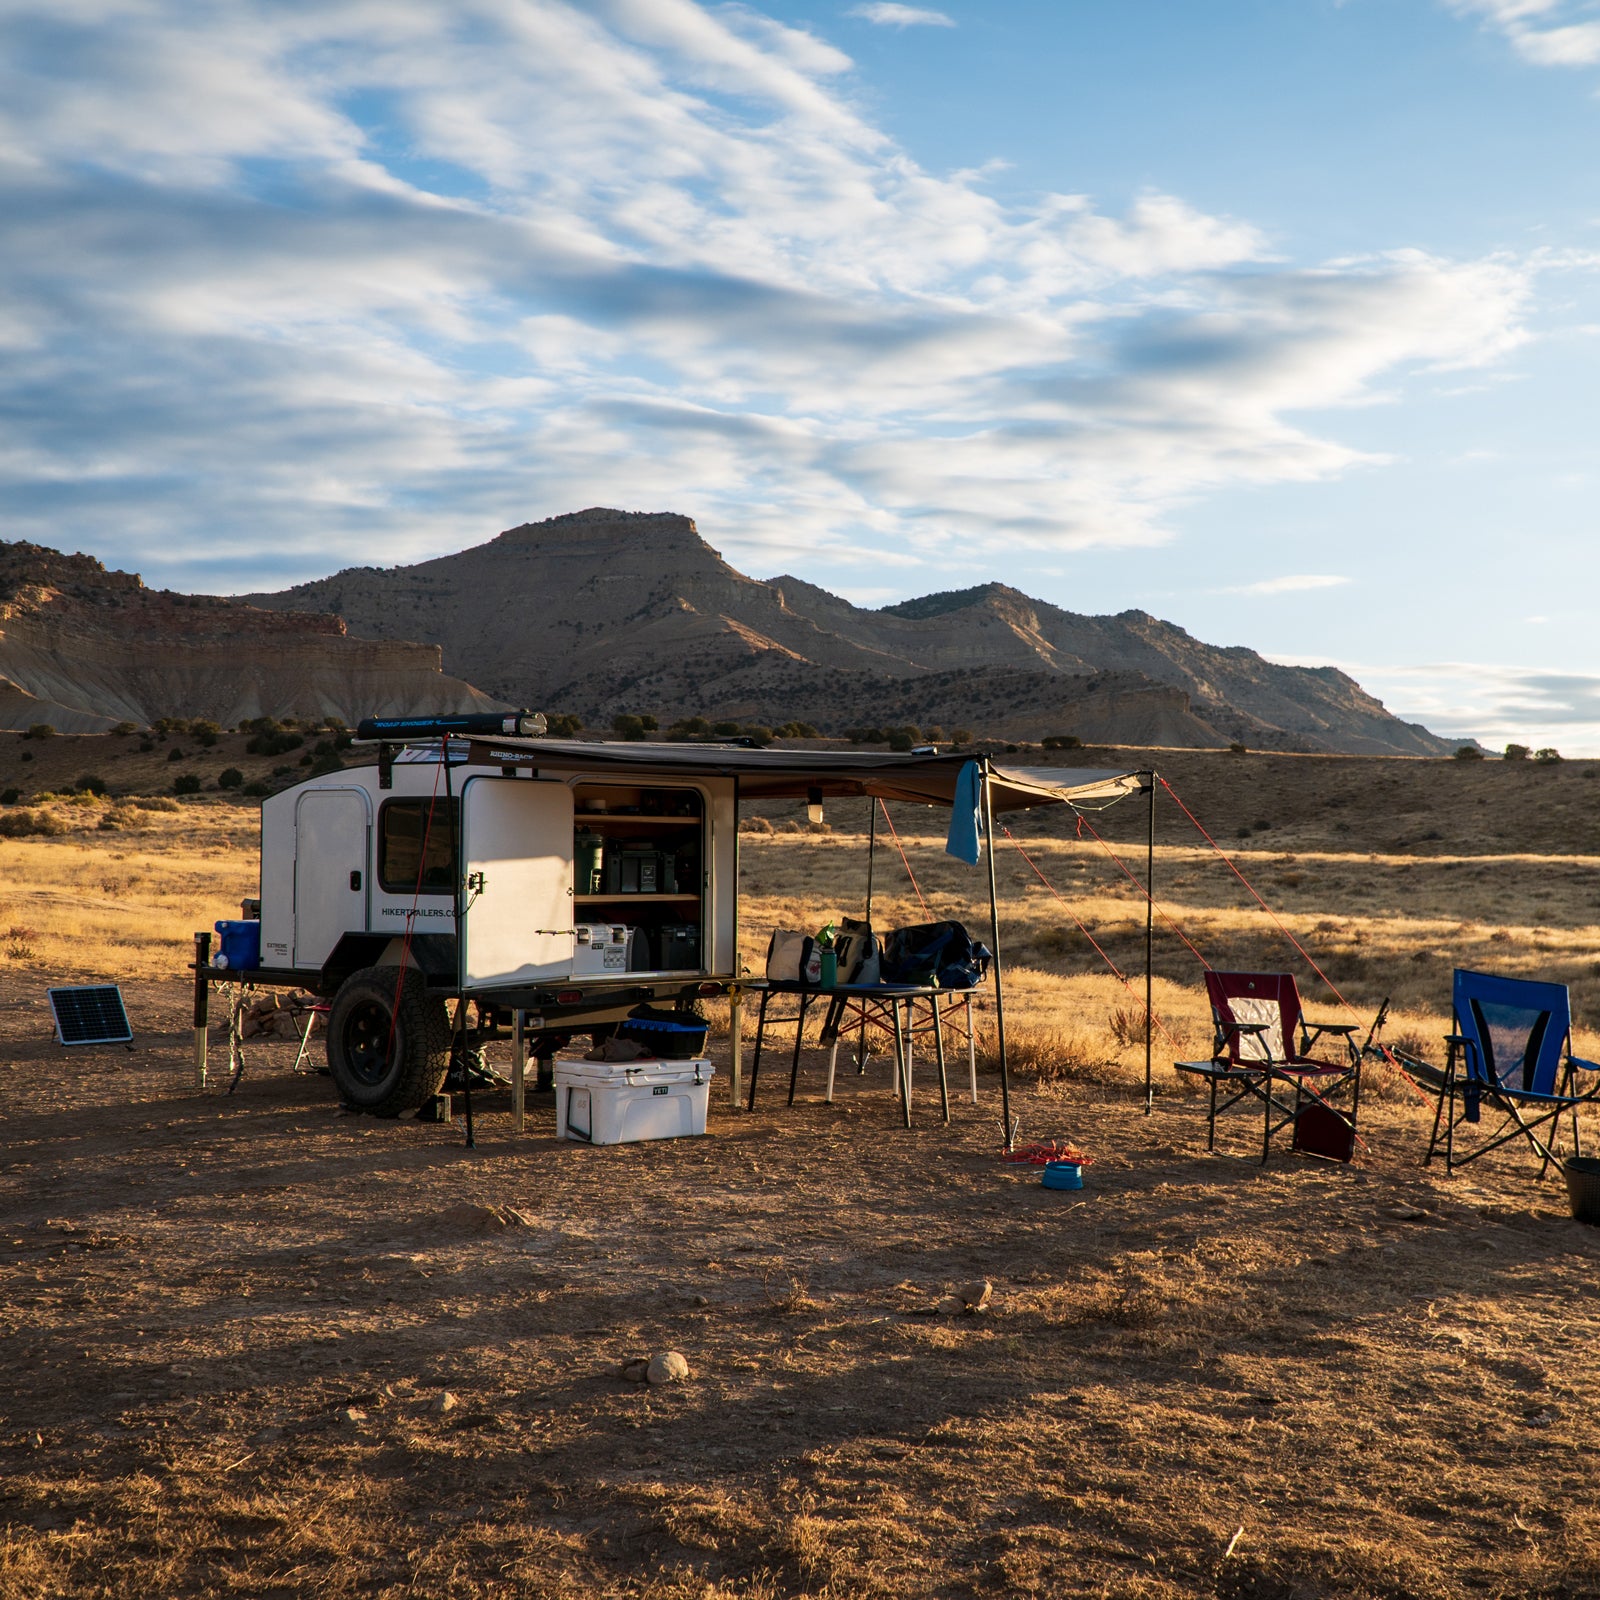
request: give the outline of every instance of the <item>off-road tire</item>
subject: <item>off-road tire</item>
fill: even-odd
[[[388,966],[359,970],[344,981],[334,997],[328,1019],[326,1059],[342,1102],[374,1116],[391,1117],[420,1108],[438,1091],[450,1063],[451,1032],[444,999],[428,993],[422,972]],[[404,972],[397,1011],[395,1004],[397,981]]]

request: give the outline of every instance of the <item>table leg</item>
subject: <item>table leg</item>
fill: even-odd
[[[970,1091],[973,1105],[978,1105],[978,1095],[975,1034],[973,1022],[972,999],[970,991],[964,996],[965,1010],[965,1024],[967,1029]]]
[[[787,1102],[790,1107],[794,1106],[797,1084],[798,1070],[805,1022],[812,996],[803,992],[799,995],[799,1009],[795,1024],[796,1030],[791,1066],[791,1075]]]
[[[911,1117],[911,1089],[909,1073],[909,1058],[906,1050],[899,1009],[900,1002],[897,998],[890,1001],[892,1012],[896,1067],[903,1113],[904,1126],[908,1129],[912,1126]]]
[[[736,1109],[740,1108],[742,1097],[742,1075],[743,1053],[742,1030],[742,991],[736,988],[731,991],[729,998],[730,1010],[730,1107]]]
[[[942,1021],[938,999],[935,995],[930,1000],[935,1039],[935,1050],[938,1068],[942,1114],[944,1123],[948,1125],[950,1121],[950,1113],[945,1049],[944,1045]]]
[[[748,1103],[747,1109],[753,1111],[755,1103],[758,1077],[770,991],[763,989],[758,1014],[757,1032],[753,1050]]]
[[[514,1030],[512,1076],[512,1103],[511,1120],[513,1133],[522,1134],[525,1124],[525,1080],[527,1052],[526,1047],[525,1012],[519,1008],[514,1011]]]

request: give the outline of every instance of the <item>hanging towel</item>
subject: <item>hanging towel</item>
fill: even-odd
[[[982,782],[978,763],[970,761],[963,766],[956,783],[953,799],[951,820],[945,849],[948,853],[972,865],[978,864],[980,857]]]

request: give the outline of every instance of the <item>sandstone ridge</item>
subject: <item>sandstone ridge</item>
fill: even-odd
[[[505,702],[574,713],[601,727],[619,710],[782,723],[799,718],[826,730],[901,722],[963,726],[1018,740],[1063,732],[1090,741],[1209,746],[1234,742],[1289,751],[1437,755],[1454,745],[1395,717],[1342,671],[1276,665],[1250,649],[1214,647],[1142,611],[1092,617],[1071,613],[998,583],[924,596],[879,610],[864,609],[798,578],[751,579],[726,563],[685,516],[594,508],[512,528],[485,544],[411,566],[352,569],[278,593],[246,596],[251,605],[283,612],[339,616],[358,636],[436,643],[445,669]]]
[[[100,732],[123,720],[146,724],[164,716],[211,717],[226,727],[256,716],[337,716],[351,724],[363,714],[495,709],[497,702],[441,672],[438,646],[352,636],[337,615],[265,610],[234,600],[147,589],[137,574],[107,570],[98,560],[30,544],[0,542],[0,728],[17,729],[45,722],[66,733]]]

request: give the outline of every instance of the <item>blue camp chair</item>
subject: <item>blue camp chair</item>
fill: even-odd
[[[1520,1137],[1541,1157],[1540,1178],[1557,1159],[1555,1148],[1563,1115],[1570,1115],[1573,1155],[1580,1154],[1577,1108],[1600,1094],[1600,1065],[1571,1055],[1571,1007],[1566,985],[1488,975],[1457,969],[1453,981],[1454,1032],[1447,1037],[1448,1055],[1426,1161],[1430,1163],[1442,1142],[1449,1171]],[[1456,1151],[1456,1130],[1464,1125],[1479,1125],[1485,1103],[1503,1118],[1490,1137],[1463,1155]],[[1579,1073],[1596,1075],[1580,1090]]]

